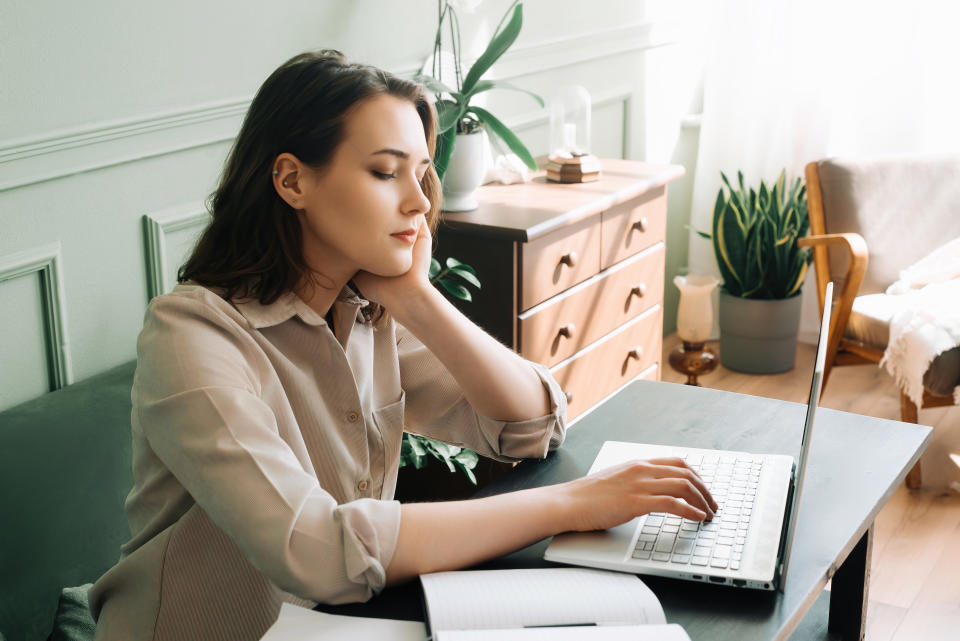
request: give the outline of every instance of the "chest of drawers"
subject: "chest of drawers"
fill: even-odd
[[[563,387],[569,400],[568,419],[572,420],[636,377],[659,380],[662,330],[667,183],[683,175],[683,167],[622,160],[603,160],[599,182],[572,184],[548,183],[540,171],[529,184],[484,186],[477,192],[480,208],[468,213],[444,213],[437,234],[436,258],[454,257],[475,267],[483,288],[472,291],[473,302],[457,302],[462,311],[487,331],[526,358],[547,365]]]

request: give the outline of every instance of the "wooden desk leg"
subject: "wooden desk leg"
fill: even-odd
[[[874,525],[872,524],[833,576],[830,599],[828,629],[832,632],[840,634],[841,638],[847,641],[853,640],[862,641],[864,637],[868,599],[868,590]]]

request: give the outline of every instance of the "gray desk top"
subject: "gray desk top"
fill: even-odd
[[[803,491],[793,559],[783,593],[770,593],[654,577],[642,577],[662,601],[668,621],[681,624],[693,640],[734,639],[738,641],[785,639],[796,626],[931,440],[932,429],[927,427],[818,408],[806,485]],[[566,481],[585,475],[605,439],[793,455],[798,455],[806,405],[702,388],[647,381],[634,382],[578,422],[569,432],[565,444],[543,461],[528,461],[477,494],[483,496]],[[368,604],[337,610],[341,613],[412,618],[397,611],[417,603],[415,597],[388,590]],[[548,541],[543,541],[481,567],[542,567],[551,565],[541,559]]]

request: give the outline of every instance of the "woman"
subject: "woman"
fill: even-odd
[[[710,517],[716,505],[698,477],[677,459],[637,463],[565,484],[470,501],[401,505],[393,500],[403,427],[504,460],[544,456],[563,441],[566,400],[546,368],[521,359],[467,320],[429,284],[427,273],[441,197],[431,160],[436,136],[435,116],[422,87],[370,67],[348,64],[337,51],[298,55],[273,72],[254,98],[212,201],[212,220],[181,272],[177,289],[151,301],[139,339],[132,419],[135,484],[125,504],[133,533],[117,564],[98,581],[90,595],[99,639],[257,639],[275,619],[282,601],[304,604],[364,601],[384,587],[428,572],[461,568],[504,554],[561,531],[607,528],[650,511],[669,511],[695,520]]]

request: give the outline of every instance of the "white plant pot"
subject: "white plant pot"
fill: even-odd
[[[487,136],[486,131],[482,129],[477,132],[465,135],[461,134],[456,135],[454,145],[448,166],[442,180],[443,192],[443,210],[450,212],[462,212],[477,209],[479,205],[473,194],[481,184],[486,173],[485,155]]]

